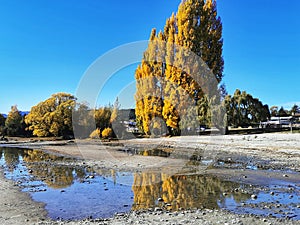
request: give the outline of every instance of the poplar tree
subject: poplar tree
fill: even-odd
[[[222,25],[221,20],[217,13],[216,0],[183,0],[179,6],[177,13],[172,15],[166,22],[166,24],[162,32],[157,33],[155,28],[152,31],[148,48],[145,52],[141,65],[139,65],[136,71],[135,76],[137,82],[136,103],[136,110],[137,122],[147,135],[151,132],[150,124],[158,117],[163,118],[170,131],[174,131],[183,130],[189,127],[197,127],[195,120],[199,122],[205,120],[204,116],[210,117],[209,111],[203,109],[203,103],[202,99],[208,91],[216,89],[218,84],[222,81],[224,62],[222,56],[222,49],[223,45],[222,34]],[[215,77],[214,81],[208,78],[206,69],[207,65]],[[200,62],[199,57],[204,61]],[[206,115],[202,114],[206,111]]]

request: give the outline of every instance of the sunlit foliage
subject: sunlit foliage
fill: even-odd
[[[64,93],[58,93],[53,95],[48,99],[42,102],[37,105],[32,107],[30,113],[26,117],[25,122],[29,125],[29,129],[33,131],[33,135],[41,137],[50,136],[57,136],[55,137],[61,136],[66,137],[72,134],[72,113],[75,106],[75,97],[72,95]]]
[[[170,133],[177,133],[192,126],[196,128],[199,123],[199,102],[204,96],[203,85],[208,86],[212,84],[200,84],[195,77],[199,76],[203,66],[196,63],[187,57],[187,50],[194,53],[196,56],[201,58],[215,76],[216,84],[222,81],[224,62],[222,56],[222,48],[223,44],[222,35],[222,26],[220,18],[217,16],[216,1],[212,0],[186,0],[181,3],[176,14],[173,13],[171,17],[167,20],[163,31],[157,32],[155,28],[151,31],[150,40],[148,47],[144,54],[142,62],[138,67],[135,74],[137,89],[135,97],[136,101],[136,112],[137,122],[140,128],[147,134],[152,134],[151,126],[157,119],[157,117],[162,118]],[[181,68],[186,65],[189,65],[185,71]],[[197,123],[189,123],[192,121],[197,121]]]
[[[104,138],[108,138],[112,137],[113,133],[112,129],[110,128],[105,128],[102,132],[102,137]]]

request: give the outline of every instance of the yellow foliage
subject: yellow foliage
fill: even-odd
[[[101,134],[101,132],[99,128],[97,129],[96,129],[88,136],[92,139],[99,139]]]
[[[105,128],[102,132],[102,136],[103,138],[107,138],[112,137],[112,135],[113,133],[111,128]]]
[[[32,130],[34,135],[41,137],[48,136],[53,136],[66,135],[72,131],[72,112],[75,106],[75,97],[69,94],[63,93],[59,93],[53,95],[48,99],[42,102],[37,105],[32,107],[30,113],[26,116],[25,121],[26,124],[29,125],[29,130]]]
[[[163,32],[156,33],[156,29],[151,30],[150,41],[148,47],[144,54],[142,62],[137,68],[135,74],[137,91],[135,95],[136,105],[136,115],[138,123],[146,134],[151,134],[150,124],[154,117],[163,118],[169,128],[178,129],[185,129],[200,122],[197,115],[194,110],[188,110],[191,106],[195,106],[204,95],[204,93],[211,93],[217,89],[217,83],[221,81],[223,76],[223,68],[224,62],[222,56],[222,24],[220,19],[217,15],[216,0],[188,0],[181,3],[176,14],[174,13],[166,22]],[[210,74],[214,74],[217,79],[211,79]],[[209,73],[207,67],[210,69]]]

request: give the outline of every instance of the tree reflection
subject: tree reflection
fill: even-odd
[[[192,175],[177,175],[169,176],[165,174],[157,173],[143,173],[134,175],[134,183],[132,188],[134,193],[134,199],[133,210],[145,209],[158,206],[162,206],[167,207],[168,210],[173,210],[175,211],[180,209],[205,208],[215,209],[219,208],[219,204],[224,203],[226,197],[222,194],[240,187],[240,184],[222,180],[219,178],[212,176],[194,174]],[[238,192],[233,192],[229,197],[233,197],[236,201],[240,201],[248,199],[249,195]],[[158,198],[162,198],[164,202],[169,204],[163,204],[158,202]]]
[[[20,157],[21,153],[19,149],[13,149],[13,151],[5,151],[5,148],[3,152],[5,162],[7,166],[7,169],[11,172],[13,172],[17,166],[20,162],[19,155]]]
[[[39,179],[43,181],[50,187],[57,189],[66,188],[73,184],[75,178],[79,178],[79,179],[83,180],[86,174],[84,169],[61,164],[58,162],[65,161],[64,157],[58,156],[51,154],[46,153],[38,150],[26,150],[23,159],[27,164],[27,168],[32,171],[32,174]]]

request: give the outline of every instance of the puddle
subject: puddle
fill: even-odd
[[[120,174],[113,171],[102,171],[103,175],[97,175],[92,169],[87,166],[81,166],[73,159],[47,153],[37,150],[26,150],[10,148],[0,148],[0,164],[4,169],[6,178],[14,180],[21,187],[24,192],[29,192],[35,201],[42,202],[46,204],[45,208],[48,212],[48,216],[52,219],[74,220],[86,218],[105,218],[113,216],[117,212],[128,212],[131,207],[133,197],[133,193],[130,186],[122,185],[126,183],[132,183],[132,175],[124,173]]]
[[[140,173],[118,172],[111,170],[103,170],[90,168],[82,161],[37,150],[32,150],[9,148],[0,148],[0,164],[4,169],[6,178],[14,180],[21,187],[24,192],[29,192],[35,201],[44,202],[49,217],[53,219],[74,220],[88,218],[105,218],[110,217],[117,213],[122,213],[134,210],[146,209],[159,207],[165,210],[175,211],[179,210],[199,208],[218,209],[222,208],[237,213],[250,213],[258,215],[271,216],[282,218],[288,217],[295,220],[300,220],[300,182],[299,174],[294,174],[297,179],[289,180],[284,178],[275,180],[264,185],[256,186],[241,181],[237,182],[222,179],[216,176],[193,173],[187,174],[168,175],[163,173],[147,172]],[[212,162],[202,159],[203,163],[209,164]],[[153,152],[145,152],[141,155],[149,155]],[[257,168],[248,168],[253,171]]]

